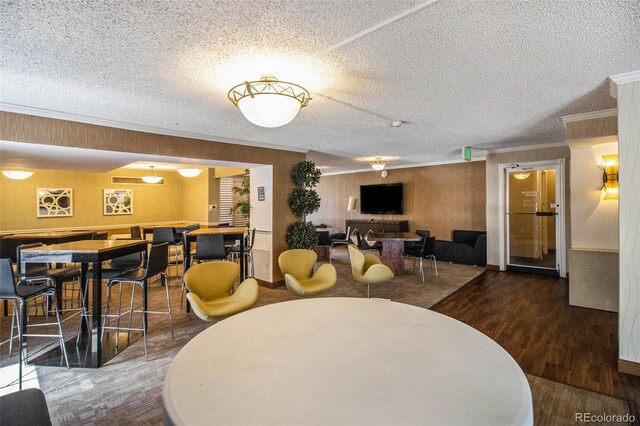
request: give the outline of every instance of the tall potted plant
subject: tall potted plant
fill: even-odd
[[[250,181],[249,176],[245,176],[241,182],[240,186],[234,186],[231,190],[241,198],[229,209],[231,214],[237,213],[247,219],[247,228],[251,227],[250,226],[249,219],[251,206],[250,205]],[[245,169],[245,173],[249,173],[249,169]]]
[[[306,222],[306,216],[317,211],[320,206],[320,197],[314,189],[319,182],[321,176],[321,172],[312,161],[302,161],[293,167],[291,173],[291,180],[295,187],[289,196],[288,203],[290,208],[294,215],[298,217],[298,221],[289,225],[286,234],[286,241],[289,248],[296,248],[313,249],[318,243],[318,236],[314,226],[311,222]]]

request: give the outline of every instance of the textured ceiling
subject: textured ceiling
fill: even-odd
[[[76,1],[35,2],[3,0],[0,7],[0,108],[8,110],[22,106],[120,122],[120,126],[139,125],[203,135],[220,140],[236,140],[307,149],[327,173],[368,167],[364,157],[387,156],[396,158],[389,165],[402,166],[459,159],[462,146],[496,148],[564,141],[564,129],[559,116],[616,107],[608,93],[607,76],[640,69],[640,1],[616,1],[473,1],[445,0],[425,2],[388,0],[336,1]],[[227,99],[228,88],[247,79],[255,79],[265,72],[310,88],[313,99],[291,124],[278,129],[263,129],[249,123]],[[390,125],[392,119],[406,121],[399,129]],[[361,37],[353,36],[379,26]],[[401,19],[391,19],[414,9]]]

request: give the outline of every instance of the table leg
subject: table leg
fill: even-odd
[[[87,309],[88,299],[88,279],[87,281],[88,263],[81,263],[81,280],[80,284],[82,291],[82,304],[81,309]],[[81,317],[81,333],[85,334],[89,332],[87,326],[87,322]],[[87,314],[89,312],[83,312]]]
[[[244,235],[242,235],[240,241],[240,282],[243,282],[245,278],[246,269],[245,268],[245,264],[244,247],[245,243],[244,239]]]
[[[404,249],[404,240],[390,240],[385,239],[382,243],[383,245],[382,262],[392,270],[395,275],[403,275],[403,265],[404,261],[403,257]]]
[[[102,262],[94,262],[93,267],[92,288],[93,292],[92,309],[93,309],[92,316],[91,343],[91,349],[92,355],[96,361],[96,367],[102,366],[102,353],[101,330],[102,326],[101,322],[102,300],[101,302],[102,290]]]
[[[184,282],[184,277],[191,264],[191,241],[188,236],[183,239],[185,240],[183,250],[183,280]],[[185,298],[185,309],[188,314],[191,310],[189,300]]]

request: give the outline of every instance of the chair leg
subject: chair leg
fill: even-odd
[[[23,333],[22,325],[23,321],[24,301],[21,300],[19,303],[18,312],[17,322],[18,328],[19,350],[19,390],[22,390],[22,376],[23,352],[25,343]]]
[[[111,294],[111,290],[112,286],[111,285],[107,285],[107,300],[103,320],[100,339],[103,340],[105,332],[106,325],[107,327],[110,308]]]
[[[148,361],[147,346],[147,331],[146,316],[144,311],[145,301],[144,299],[145,297],[144,289],[142,292],[142,299],[143,297],[142,304],[143,308],[142,313],[142,324],[143,340],[144,344],[145,362]],[[135,284],[132,284],[133,288],[135,288]],[[168,283],[166,286],[167,290],[168,288]],[[140,284],[142,288],[142,286],[144,284]],[[132,307],[133,309],[133,304]]]
[[[130,337],[133,312],[134,308],[135,296],[135,291],[136,287],[135,283],[131,283],[131,298],[129,311],[128,330],[128,341],[130,341]],[[168,283],[160,281],[166,286],[168,286]],[[144,298],[144,291],[142,292],[143,296],[142,297]],[[144,319],[144,311],[142,314]],[[143,300],[143,308],[144,306],[144,299]],[[119,327],[119,322],[118,324],[118,329]]]
[[[9,344],[9,357],[11,357],[12,353],[12,348],[14,336],[14,329],[15,325],[14,325],[18,318],[17,317],[18,313],[17,312],[17,305],[16,300],[12,301],[13,309],[12,315],[11,326]]]
[[[57,319],[59,337],[62,347],[63,356],[66,364],[67,368],[70,368],[65,344],[63,331],[62,328],[62,324],[60,318],[60,314],[57,297],[54,297],[53,300],[56,316],[56,321]]]
[[[437,262],[436,257],[432,255],[429,257],[431,257],[435,272],[436,276],[436,278],[438,277]]]
[[[369,300],[370,296],[370,284],[367,284],[367,297]]]
[[[168,286],[165,286],[166,290],[167,301],[168,307],[168,312],[171,330],[171,334],[172,340],[174,337],[174,333],[172,315],[171,304],[170,299],[169,290]],[[163,277],[166,282],[167,278],[165,274],[161,274]]]
[[[424,272],[423,263],[423,259],[421,256],[420,261],[420,270],[422,281],[423,284],[424,282]]]

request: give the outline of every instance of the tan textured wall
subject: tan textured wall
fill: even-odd
[[[404,215],[360,215],[360,202],[353,218],[396,220],[408,220],[410,230],[427,229],[440,240],[450,240],[453,229],[485,230],[485,161],[389,170],[388,178],[382,178],[378,171],[323,176],[317,189],[321,199],[321,210],[307,218],[315,223],[324,223],[331,227],[344,229],[346,219],[350,219],[351,215],[347,210],[349,195],[359,197],[359,185],[391,183],[403,183],[404,197]]]
[[[71,147],[77,147],[111,151],[144,153],[187,158],[242,162],[248,162],[273,166],[273,244],[272,259],[275,264],[280,253],[287,249],[285,241],[286,226],[296,219],[290,211],[286,201],[293,187],[289,178],[291,167],[307,157],[303,153],[218,142],[155,134],[61,120],[4,112],[0,112],[0,140]],[[274,270],[274,281],[280,281],[282,277],[279,271]]]
[[[488,155],[486,161],[486,219],[487,241],[487,263],[491,265],[500,265],[499,252],[499,172],[498,165],[502,163],[506,164],[510,163],[527,162],[547,160],[553,160],[562,158],[566,159],[565,178],[565,194],[566,200],[557,200],[561,205],[565,205],[566,231],[566,241],[570,241],[570,207],[569,203],[570,195],[569,181],[570,161],[570,151],[568,146],[550,148],[499,153]]]
[[[183,219],[186,221],[192,221],[202,223],[208,223],[209,219],[208,205],[209,201],[209,177],[210,169],[205,168],[201,174],[193,178],[184,178],[183,191]]]
[[[25,180],[11,180],[0,174],[0,231],[51,228],[61,228],[142,223],[183,220],[182,183],[183,178],[174,172],[155,172],[165,178],[165,185],[127,185],[111,183],[111,176],[142,176],[149,173],[144,171],[128,169],[117,169],[108,173],[96,173],[44,170],[33,170],[35,175]],[[73,188],[73,217],[37,218],[36,188]],[[133,215],[103,216],[103,189],[133,189]]]

